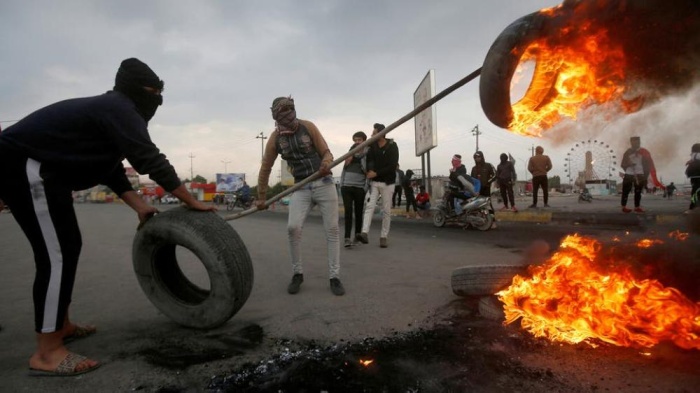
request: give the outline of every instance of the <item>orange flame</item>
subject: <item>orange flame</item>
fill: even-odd
[[[611,102],[621,97],[625,91],[625,59],[624,52],[609,40],[607,29],[593,29],[589,23],[575,28],[579,30],[576,41],[564,46],[551,46],[545,37],[535,41],[527,48],[521,58],[521,64],[530,61],[536,62],[534,73],[524,97],[512,105],[513,119],[508,128],[512,131],[522,135],[540,136],[542,131],[551,127],[565,118],[576,119],[580,110],[590,106]],[[550,9],[542,13],[552,13]],[[621,109],[626,108],[620,104]]]
[[[681,232],[678,230],[677,230],[670,232],[668,235],[670,238],[683,241],[688,239],[687,238],[689,237],[689,233],[685,232]]]
[[[375,361],[373,359],[369,359],[365,360],[361,359],[359,361],[361,365],[367,367]]]
[[[596,240],[572,234],[563,240],[559,250],[543,265],[531,268],[532,278],[515,276],[512,286],[496,294],[505,305],[506,323],[512,323],[520,317],[522,326],[537,337],[545,337],[551,340],[570,343],[578,343],[594,339],[621,346],[651,347],[662,341],[671,341],[684,349],[700,349],[700,302],[694,303],[675,288],[665,287],[654,279],[636,280],[629,271],[616,261],[607,261],[605,273],[596,259],[604,247]],[[651,246],[655,243],[638,242],[637,247]]]

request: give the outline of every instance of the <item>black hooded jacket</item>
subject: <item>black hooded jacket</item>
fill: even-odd
[[[0,154],[8,153],[33,159],[42,163],[41,175],[44,180],[55,179],[73,190],[87,189],[98,184],[105,184],[118,195],[133,189],[126,176],[122,162],[125,158],[140,174],[147,174],[167,191],[172,191],[181,184],[174,168],[151,140],[146,122],[136,109],[133,101],[120,92],[110,91],[102,95],[61,101],[38,110],[3,131],[0,135]]]

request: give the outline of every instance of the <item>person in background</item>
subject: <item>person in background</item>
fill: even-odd
[[[485,161],[483,153],[481,151],[477,151],[473,156],[475,163],[471,170],[471,177],[478,179],[481,184],[479,195],[486,197],[491,197],[491,190],[490,185],[493,180],[495,180],[495,169],[493,165]]]
[[[642,192],[650,178],[654,186],[664,189],[663,185],[656,179],[656,172],[653,160],[649,151],[641,147],[641,141],[639,136],[630,137],[630,143],[631,147],[624,152],[620,166],[625,170],[623,179],[621,200],[622,212],[627,213],[633,211],[626,207],[630,192],[634,189],[634,210],[637,214],[646,212],[641,206]]]
[[[691,200],[689,208],[685,213],[689,213],[696,208],[698,202],[698,198],[700,198],[700,143],[694,143],[691,149],[691,153],[690,160],[685,163],[687,167],[685,173],[691,182]]]
[[[515,206],[513,186],[515,179],[515,169],[512,161],[510,161],[508,155],[503,152],[500,156],[500,162],[496,169],[496,176],[504,206],[501,210],[509,210],[509,202],[510,204],[510,210],[517,213],[517,209]]]
[[[676,189],[676,187],[674,184],[674,182],[672,182],[667,186],[666,187],[666,194],[669,200],[672,199],[674,193]]]
[[[267,209],[266,198],[270,173],[278,154],[287,162],[295,181],[299,182],[318,172],[323,176],[291,194],[289,208],[287,227],[293,277],[287,289],[289,294],[297,294],[304,279],[301,252],[301,242],[304,223],[313,206],[319,206],[325,231],[331,292],[338,297],[344,295],[345,290],[340,280],[340,261],[338,211],[338,195],[330,168],[333,156],[324,138],[314,123],[297,118],[294,100],[290,97],[278,97],[273,100],[271,110],[276,127],[270,135],[266,145],[258,178],[258,198],[257,207],[261,210]]]
[[[397,206],[401,207],[402,192],[403,188],[402,185],[404,181],[405,174],[400,168],[399,164],[397,164],[395,183],[394,191],[392,197],[392,208]]]
[[[405,174],[402,186],[404,190],[404,192],[406,203],[406,218],[411,218],[410,209],[413,206],[413,217],[417,217],[417,208],[416,201],[414,195],[413,184],[413,178],[414,172],[410,169],[405,172]]]
[[[388,248],[388,235],[390,230],[391,220],[391,195],[395,186],[396,171],[399,159],[399,152],[397,144],[391,139],[388,139],[383,136],[371,145],[367,157],[367,164],[368,168],[367,177],[370,182],[370,197],[365,209],[363,220],[363,225],[361,235],[361,242],[367,244],[368,242],[368,236],[375,207],[380,196],[382,200],[382,225],[379,244],[381,248]],[[380,133],[385,127],[383,124],[375,123],[373,129],[373,135]]]
[[[418,209],[418,214],[417,218],[422,218],[422,216],[429,212],[431,206],[430,203],[430,195],[426,191],[424,184],[419,187],[419,193],[415,196],[416,201],[416,205]]]
[[[489,214],[494,215],[494,220],[491,229],[495,229],[497,226],[495,219],[495,210],[490,199],[491,193],[491,182],[495,180],[495,169],[493,165],[485,161],[482,151],[477,151],[473,156],[475,163],[471,171],[471,176],[480,181],[481,187],[478,195],[489,198]]]
[[[148,123],[162,103],[164,83],[146,64],[134,57],[122,61],[116,75],[113,90],[97,96],[64,100],[35,111],[0,133],[0,212],[6,201],[12,208],[13,216],[28,239],[33,250],[36,272],[33,290],[35,324],[37,348],[29,360],[30,375],[73,376],[96,370],[102,363],[69,351],[64,344],[68,341],[83,338],[98,332],[95,326],[77,324],[68,317],[82,242],[81,234],[73,204],[73,191],[87,189],[99,184],[106,185],[135,211],[141,225],[158,212],[135,191],[128,179],[122,162],[125,158],[141,174],[147,175],[194,210],[215,211],[216,207],[198,202],[181,183],[174,168],[151,140],[148,130]],[[10,258],[0,251],[0,260],[10,263]]]
[[[243,181],[243,185],[241,187],[238,191],[239,195],[240,195],[241,201],[244,205],[248,203],[250,203],[249,202],[251,198],[251,190],[247,182]]]
[[[355,232],[355,240],[360,243],[363,219],[364,200],[367,188],[366,167],[366,156],[369,146],[349,157],[345,160],[340,182],[341,186],[341,194],[343,202],[345,227],[344,246],[347,248],[353,245],[351,236],[354,216]],[[352,150],[367,139],[367,135],[363,131],[358,131],[352,137],[354,143],[349,150]]]
[[[451,166],[449,176],[449,187],[445,196],[451,216],[452,215],[456,214],[455,203],[455,199],[465,200],[469,197],[474,197],[477,193],[474,185],[471,181],[471,177],[467,175],[467,171],[461,160],[461,155],[455,154],[451,160]],[[464,195],[466,191],[468,195]]]
[[[528,208],[537,208],[538,191],[542,187],[543,195],[543,199],[544,207],[549,207],[548,202],[548,181],[547,174],[552,168],[552,164],[549,156],[543,154],[544,150],[541,146],[537,146],[535,150],[535,155],[531,157],[528,163],[528,171],[532,174],[533,198],[533,203]]]

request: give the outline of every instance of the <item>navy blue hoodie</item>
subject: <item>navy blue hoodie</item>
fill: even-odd
[[[173,167],[151,140],[147,128],[147,123],[136,110],[134,102],[120,92],[110,91],[102,95],[61,101],[35,111],[0,134],[0,154],[9,152],[41,162],[41,175],[44,180],[56,179],[75,190],[85,189],[100,184],[108,185],[118,196],[132,189],[121,162],[125,157],[139,174],[147,174],[167,191],[172,191],[181,184]]]

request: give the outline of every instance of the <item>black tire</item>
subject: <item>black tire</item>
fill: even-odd
[[[486,296],[495,294],[495,293],[508,287],[512,282],[513,277],[518,274],[522,275],[526,273],[527,269],[527,265],[480,265],[476,266],[466,266],[453,270],[451,277],[451,286],[454,294],[460,296]]]
[[[444,211],[440,209],[434,209],[433,212],[433,225],[436,227],[442,227],[445,225],[446,221],[446,215]]]
[[[504,304],[498,300],[497,296],[493,295],[481,297],[478,306],[479,314],[486,319],[502,321],[505,319]]]
[[[520,18],[507,26],[490,47],[482,66],[480,78],[480,100],[484,113],[493,124],[505,129],[509,127],[513,119],[513,112],[510,98],[511,82],[513,75],[519,64],[522,56],[530,44],[541,36],[544,30],[542,26],[546,19],[538,11]],[[529,105],[534,108],[547,98],[547,95],[557,79],[557,73],[547,73],[541,74],[534,73],[549,80],[532,81],[530,86],[542,86],[538,89],[528,89],[527,94]]]
[[[251,292],[254,279],[252,260],[240,237],[232,226],[215,213],[195,211],[180,207],[169,210],[150,219],[137,233],[134,239],[132,253],[134,269],[141,287],[148,298],[162,313],[180,325],[193,328],[210,329],[224,324],[244,305]],[[187,248],[201,261],[209,276],[210,290],[205,290],[192,283],[182,272],[178,265],[175,252],[176,246]]]
[[[471,226],[478,230],[482,231],[486,231],[490,229],[493,224],[494,220],[494,216],[491,214],[486,210],[487,211],[480,211],[479,214],[480,216],[483,220],[482,224],[477,225],[471,224]]]

